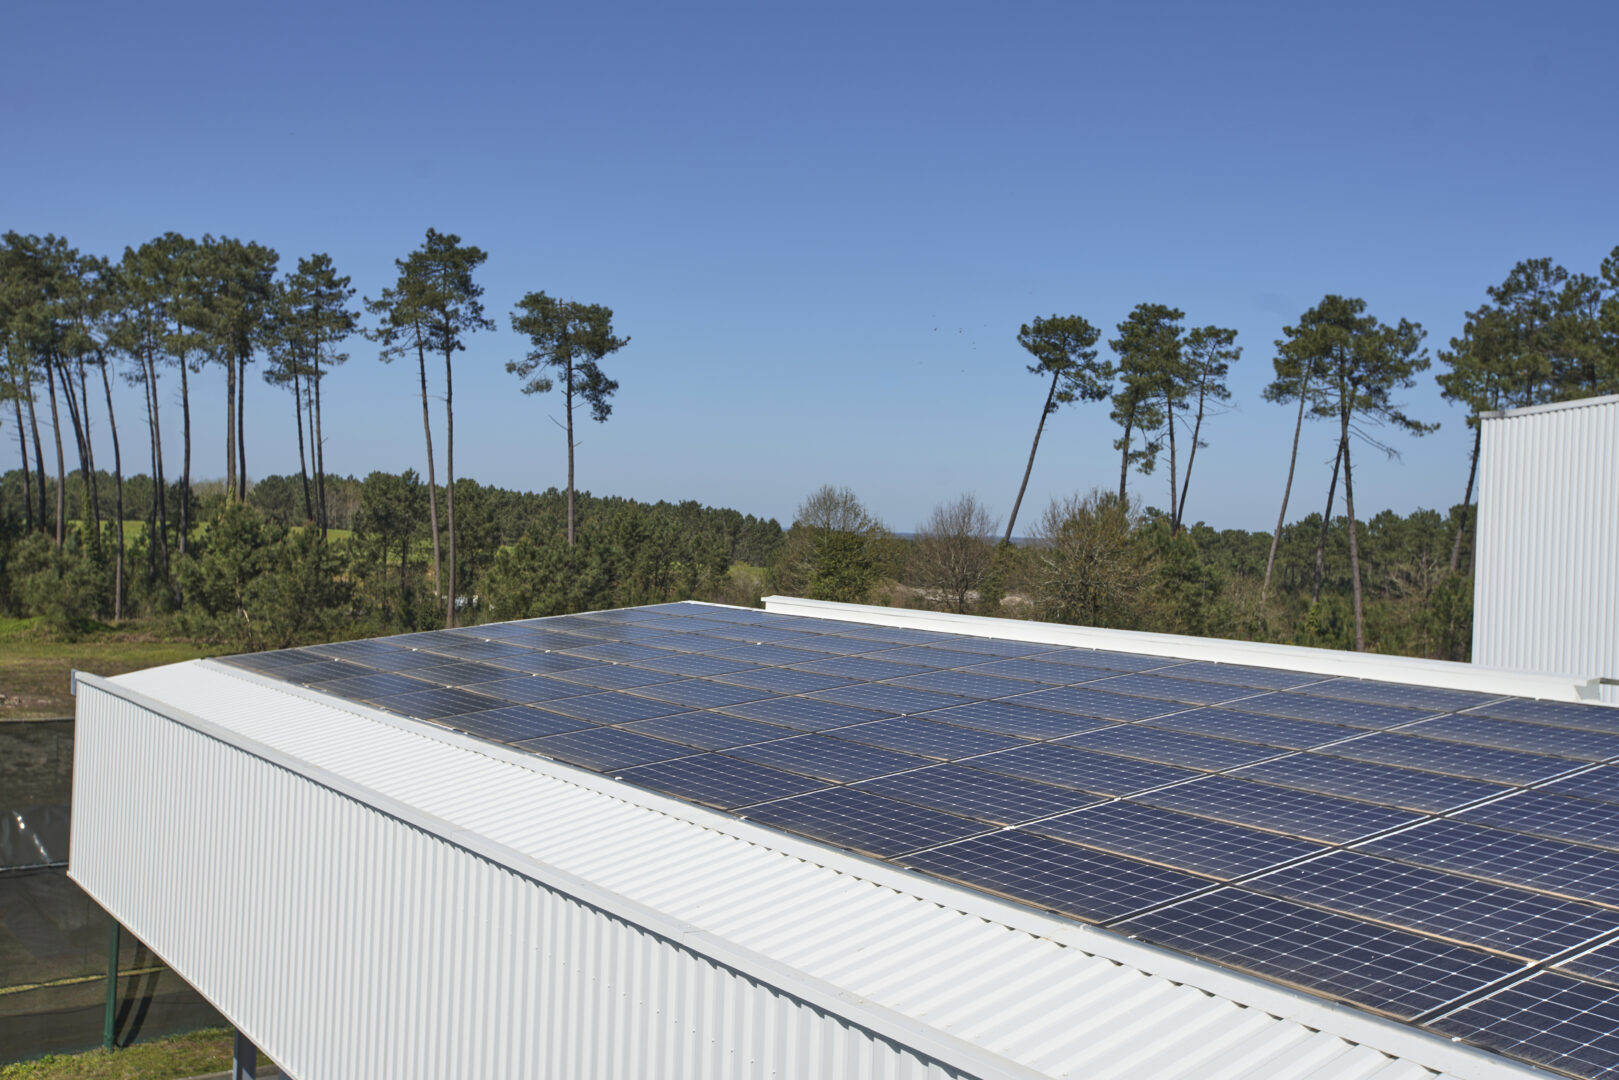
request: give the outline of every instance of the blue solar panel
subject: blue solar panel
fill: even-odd
[[[625,730],[651,735],[705,750],[722,750],[732,747],[790,737],[798,733],[793,729],[708,711],[684,713],[630,723],[623,726]]]
[[[776,696],[765,691],[704,679],[692,679],[661,683],[633,688],[636,695],[656,700],[677,703],[692,708],[708,708],[736,704]]]
[[[903,677],[893,680],[896,685],[943,692],[969,698],[992,699],[1026,693],[1036,688],[1027,682],[962,671],[935,671]]]
[[[1591,763],[1619,757],[1619,735],[1555,727],[1541,724],[1471,715],[1449,715],[1419,723],[1406,729],[1409,733],[1475,745],[1488,746],[1570,758]]]
[[[1142,674],[1138,673],[1113,677],[1101,682],[1090,684],[1091,688],[1105,692],[1128,694],[1190,705],[1216,705],[1255,695],[1258,691],[1248,688],[1184,678],[1172,678],[1159,674]]]
[[[1610,942],[1599,947],[1566,959],[1555,965],[1554,969],[1574,974],[1619,988],[1619,943]]]
[[[823,786],[819,781],[759,765],[707,754],[621,769],[619,779],[658,791],[726,810],[811,791]]]
[[[727,756],[829,781],[849,783],[932,764],[931,760],[880,748],[862,745],[815,734],[795,736],[781,740],[738,747],[724,751]]]
[[[1403,766],[1475,779],[1515,784],[1526,784],[1550,778],[1577,767],[1577,763],[1565,759],[1487,747],[1474,746],[1394,732],[1381,732],[1358,739],[1334,744],[1321,751],[1334,756]]]
[[[1458,812],[1457,817],[1514,831],[1589,844],[1611,850],[1619,850],[1619,817],[1610,805],[1541,791],[1521,791],[1502,800]]]
[[[1619,853],[1553,839],[1533,836],[1451,819],[1429,820],[1412,829],[1389,834],[1356,846],[1360,849],[1420,865],[1443,869],[1556,895],[1619,907]]]
[[[1321,682],[1326,678],[1321,675],[1276,669],[1202,661],[1159,670],[1158,674],[1166,677],[1194,679],[1255,689],[1286,690]]]
[[[1015,824],[1095,804],[1099,798],[1075,790],[950,764],[944,764],[895,774],[858,783],[859,788],[907,802],[1001,825]]]
[[[1123,795],[1185,780],[1202,774],[1171,766],[1085,751],[1078,748],[1049,743],[1035,743],[970,759],[966,762],[974,768],[1066,786],[1101,795]]]
[[[992,732],[1028,738],[1054,738],[1086,731],[1117,726],[1115,722],[1034,708],[1007,701],[997,702],[974,702],[923,714],[927,718],[946,723]]]
[[[1253,714],[1221,709],[1198,709],[1152,719],[1147,722],[1150,727],[1174,729],[1283,749],[1310,749],[1361,735],[1361,729],[1318,722]]]
[[[1250,874],[1328,850],[1323,845],[1120,800],[1106,803],[1025,825],[1026,831],[1184,870],[1224,879]]]
[[[1506,719],[1527,721],[1582,730],[1612,733],[1619,733],[1619,709],[1596,704],[1544,701],[1510,698],[1470,710],[1471,713]]]
[[[1566,794],[1613,804],[1619,804],[1619,768],[1611,766],[1601,766],[1573,775],[1552,781],[1544,786],[1543,790],[1559,794]]]
[[[1409,708],[1320,697],[1300,693],[1279,692],[1246,698],[1241,703],[1241,711],[1310,720],[1368,729],[1385,729],[1403,725],[1433,716],[1438,710]]]
[[[762,700],[723,708],[720,712],[751,719],[755,719],[805,731],[815,731],[869,722],[883,718],[890,714],[801,697],[783,697]]]
[[[598,771],[610,771],[693,754],[691,748],[617,728],[592,727],[587,729],[520,742],[516,745],[533,752]]]
[[[456,714],[443,719],[445,724],[461,731],[496,741],[511,743],[590,727],[586,722],[522,705],[512,705],[487,711]]]
[[[1104,692],[1086,687],[1057,687],[1035,691],[1018,697],[1018,703],[1040,708],[1069,712],[1081,715],[1123,721],[1137,721],[1193,707],[1186,704]]]
[[[1306,692],[1316,696],[1429,710],[1436,712],[1450,712],[1485,704],[1499,696],[1468,691],[1380,682],[1348,678],[1338,678],[1313,684]]]
[[[897,715],[920,713],[964,703],[966,698],[878,683],[863,683],[817,691],[810,696],[814,698]]]
[[[904,716],[836,729],[829,734],[839,739],[911,753],[939,760],[954,760],[1023,745],[1023,739],[940,723],[918,716]]]
[[[1178,731],[1135,725],[1117,725],[1112,727],[1066,737],[1060,740],[1062,744],[1106,753],[1205,770],[1223,770],[1263,760],[1283,751]]]
[[[1515,790],[1507,786],[1393,766],[1301,753],[1258,764],[1232,774],[1238,777],[1418,811],[1441,812]]]
[[[1512,985],[1431,1023],[1434,1030],[1504,1054],[1580,1077],[1605,1078],[1619,1074],[1619,997],[1608,987],[1546,971]]]
[[[829,788],[748,808],[745,818],[877,857],[889,858],[984,833],[992,828],[980,822],[930,809],[921,808],[849,788]]]
[[[618,692],[608,692],[547,701],[544,708],[599,724],[620,724],[688,711],[684,706]]]
[[[1135,801],[1187,813],[1329,843],[1348,842],[1421,820],[1420,816],[1405,811],[1212,774],[1193,784],[1179,785],[1136,796]]]

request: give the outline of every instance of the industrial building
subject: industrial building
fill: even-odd
[[[1488,1078],[1619,1073],[1619,767],[1619,712],[1591,702],[1593,682],[1456,664],[771,598],[765,612],[690,603],[492,625],[173,665],[109,679],[80,675],[70,875],[294,1078],[784,1076]]]

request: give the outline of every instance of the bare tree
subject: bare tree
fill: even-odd
[[[916,533],[917,546],[914,566],[917,579],[924,587],[939,593],[950,612],[967,613],[993,563],[995,536],[999,523],[973,493],[966,493],[951,501],[937,505]]]

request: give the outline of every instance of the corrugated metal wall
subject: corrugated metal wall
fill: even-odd
[[[301,1080],[372,1077],[814,1077],[935,1078],[959,1075],[858,1027],[329,788],[110,694],[85,687],[80,692],[72,852],[73,875],[286,1070]],[[163,793],[153,821],[151,792]]]
[[[1473,659],[1478,664],[1593,677],[1619,677],[1619,397],[1605,397],[1554,407],[1512,411],[1482,420],[1476,560]],[[1604,701],[1619,702],[1619,686],[1603,687]]]

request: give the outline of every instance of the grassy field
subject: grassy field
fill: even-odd
[[[68,688],[69,671],[76,669],[109,676],[208,655],[209,649],[188,642],[173,640],[142,626],[102,627],[76,641],[60,641],[47,633],[38,619],[0,619],[0,720],[72,716],[73,707]]]
[[[232,1039],[228,1029],[210,1029],[194,1033],[143,1043],[112,1051],[97,1050],[71,1055],[50,1055],[31,1061],[0,1067],[0,1080],[171,1080],[225,1071],[230,1068]],[[261,1055],[259,1060],[261,1065],[268,1061]]]

